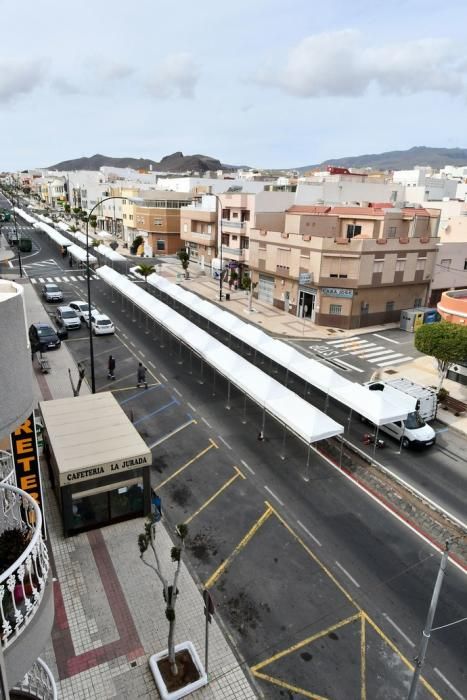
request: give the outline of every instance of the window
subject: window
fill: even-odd
[[[131,213],[129,216],[129,220],[133,220],[133,216]]]
[[[416,266],[416,271],[425,271],[426,257],[420,257],[417,259]]]
[[[157,250],[160,251],[165,250],[165,241],[163,240],[157,240]]]
[[[243,250],[245,250],[249,248],[249,238],[246,236],[241,236],[240,239],[240,248]]]
[[[230,220],[230,209],[227,208],[222,210],[222,219]]]
[[[415,308],[423,306],[422,305],[422,298],[416,298],[414,301],[414,306]]]
[[[162,219],[158,218],[154,219],[154,225],[157,226],[161,226],[163,222]]]
[[[229,246],[230,240],[230,235],[228,234],[222,234],[222,245],[225,246]]]
[[[467,270],[467,259],[465,259],[464,262],[464,270]]]
[[[387,237],[390,238],[395,238],[397,234],[397,227],[395,226],[390,226],[388,229]]]
[[[363,302],[361,304],[361,314],[364,315],[369,313],[369,303]]]
[[[329,313],[332,315],[341,315],[342,311],[342,305],[338,304],[330,304],[330,306]]]
[[[188,229],[188,225],[189,224],[185,223],[183,225],[183,232],[186,233],[187,233]]]
[[[448,268],[450,267],[452,263],[452,259],[442,259],[441,262],[441,266]],[[466,266],[467,261],[465,261],[464,264],[464,269],[467,269]]]
[[[239,215],[238,216],[238,212],[233,212],[232,214],[232,218],[235,219],[237,219]]]
[[[347,239],[351,239],[361,234],[362,229],[361,225],[355,225],[351,224],[353,225],[347,225]]]
[[[386,302],[386,312],[390,312],[394,311],[395,306],[395,302],[393,301],[388,301],[390,302]]]
[[[384,260],[374,260],[373,265],[373,274],[376,274],[384,272],[383,271],[384,264]]]
[[[207,224],[207,232],[208,234],[212,233],[212,226],[211,224]]]
[[[249,222],[250,220],[250,211],[248,210],[243,210],[242,213],[241,218],[242,222]]]
[[[400,258],[396,260],[395,272],[403,272],[405,268],[405,262],[406,262],[405,258]]]

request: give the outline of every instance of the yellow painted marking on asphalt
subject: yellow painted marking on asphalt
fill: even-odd
[[[255,673],[255,677],[256,677],[288,690],[301,695],[312,700],[331,700],[327,697],[323,696],[312,693],[304,689],[297,686],[292,685],[286,682],[268,675],[260,673]]]
[[[414,665],[403,655],[392,641],[365,612],[362,612],[366,622],[368,622],[371,626],[400,658],[410,671],[414,671]],[[442,698],[430,684],[421,675],[420,681],[432,696],[437,700],[442,700]]]
[[[204,584],[204,588],[208,589],[215,583],[225,570],[248,543],[273,512],[272,508],[268,504],[268,506],[263,514],[255,523],[232,552]]]
[[[283,518],[267,500],[266,504],[270,507],[274,514],[288,531],[305,550],[309,555],[326,574],[349,601],[354,605],[357,610],[361,610],[360,606],[355,602],[351,596],[328,569],[305,543],[301,538]]]
[[[365,617],[362,613],[361,620],[360,643],[361,671],[361,700],[366,700],[366,628]]]
[[[240,477],[244,479],[246,478],[238,468],[239,467],[234,466],[235,474],[226,482],[194,513],[185,521],[187,525],[200,513],[209,505],[226,489],[236,480]]]
[[[138,361],[138,362],[142,360],[141,359],[138,355],[120,336],[120,334],[116,333],[115,334],[115,335],[118,339],[127,349]],[[159,385],[161,383],[155,374],[148,368],[146,368],[147,373],[151,375],[155,380]],[[136,369],[135,371],[135,377],[136,375]]]
[[[189,466],[199,459],[210,450],[213,448],[218,448],[218,445],[211,439],[209,439],[210,444],[203,450],[193,457],[193,458],[183,465],[177,470],[169,477],[165,480],[156,486],[155,488],[158,489],[165,485],[187,468]]]
[[[99,387],[99,391],[102,391],[107,389],[107,387],[115,386],[115,384],[121,381],[130,379],[130,378],[134,377],[134,371],[133,373],[125,375],[126,376],[116,378],[115,380],[112,380],[107,383],[101,387]],[[112,391],[117,391],[126,390],[126,387],[125,389],[119,388],[117,388]],[[128,387],[128,389],[131,388],[135,389],[135,384],[133,383],[132,387]]]

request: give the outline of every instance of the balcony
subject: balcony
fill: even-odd
[[[28,698],[33,698],[39,700],[57,700],[57,690],[55,680],[51,671],[42,659],[38,658],[31,668],[21,681],[10,691],[10,700],[18,700]]]
[[[249,259],[249,248],[238,248],[230,247],[223,245],[222,250],[223,257],[230,258],[237,261],[242,262],[247,262]]]
[[[194,231],[182,233],[181,232],[180,236],[183,241],[190,242],[201,243],[207,246],[215,246],[216,242],[216,235],[215,231],[211,233],[207,233]]]
[[[12,455],[8,452],[0,450],[0,481],[2,485],[8,484],[6,485],[16,486],[16,476],[14,463]]]
[[[229,219],[222,219],[222,225],[223,229],[232,228],[236,230],[236,231],[241,230],[245,230],[245,228],[246,222],[242,221],[235,220]]]
[[[2,482],[0,488],[0,592],[1,641],[7,678],[10,687],[27,682],[25,674],[32,680],[31,672],[36,678],[35,664],[52,629],[54,613],[53,608],[52,588],[49,579],[49,562],[47,549],[42,534],[42,517],[39,507],[31,496],[10,483]],[[8,478],[9,461],[3,452],[1,457]],[[35,695],[31,697],[53,697],[53,695]]]

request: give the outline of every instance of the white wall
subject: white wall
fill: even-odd
[[[338,204],[358,202],[384,202],[399,201],[404,199],[404,188],[400,185],[392,183],[358,182],[323,182],[318,184],[298,183],[295,204],[300,205],[313,204],[321,201],[327,204]]]

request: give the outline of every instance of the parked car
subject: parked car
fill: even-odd
[[[45,323],[38,322],[31,324],[29,331],[29,338],[31,346],[31,352],[45,352],[51,349],[58,349],[61,344],[61,340],[57,332],[49,325]]]
[[[63,301],[63,294],[59,287],[55,284],[51,283],[45,283],[42,288],[42,295],[46,301],[53,302],[58,302]]]
[[[79,317],[75,311],[67,305],[68,306],[59,306],[56,311],[56,320],[58,325],[64,327],[68,330],[79,329],[81,326],[81,322]]]
[[[69,302],[68,306],[75,311],[82,321],[87,322],[89,317],[89,308],[88,303],[80,300],[75,300],[70,302]],[[91,314],[98,314],[98,311],[93,307],[91,307]]]
[[[92,330],[95,335],[111,334],[115,332],[115,328],[113,323],[107,315],[103,314],[95,313],[91,313],[90,322],[88,319],[88,325],[91,324]]]

